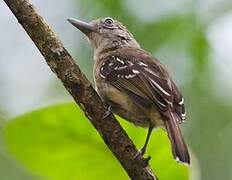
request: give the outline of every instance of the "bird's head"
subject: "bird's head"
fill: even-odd
[[[99,51],[106,50],[111,48],[115,48],[124,46],[131,47],[140,47],[138,43],[136,41],[133,36],[122,23],[109,17],[105,17],[107,18],[100,18],[92,21],[88,23],[78,20],[72,18],[68,19],[69,22],[81,31],[87,36],[90,41],[91,45],[95,48],[93,49],[99,52]]]

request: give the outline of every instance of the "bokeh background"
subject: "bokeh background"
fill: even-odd
[[[111,16],[123,22],[129,28],[143,48],[149,51],[163,63],[167,66],[171,74],[183,93],[187,107],[188,119],[182,127],[183,131],[192,153],[194,164],[185,175],[180,177],[184,179],[219,180],[217,179],[232,180],[232,123],[231,119],[232,105],[232,0],[146,0],[142,1],[124,0],[80,0],[76,1],[72,0],[66,1],[59,0],[53,1],[34,0],[33,2],[37,9],[59,36],[70,53],[76,57],[76,61],[88,78],[92,81],[92,51],[85,37],[65,20],[69,17],[74,17],[88,21],[97,17]],[[31,179],[94,179],[102,177],[110,177],[103,174],[107,171],[115,174],[114,169],[120,169],[119,164],[111,165],[111,160],[101,162],[112,168],[102,168],[97,162],[105,157],[103,150],[112,159],[111,155],[107,150],[99,138],[99,143],[94,143],[95,131],[85,120],[86,125],[75,127],[75,108],[71,105],[53,107],[26,115],[21,115],[50,105],[72,102],[71,98],[57,79],[51,72],[39,52],[2,0],[0,6],[0,126],[0,180]],[[77,157],[73,147],[84,153],[95,153],[99,156],[98,161],[88,160],[81,155]],[[86,168],[91,168],[91,163],[95,170],[93,174],[85,172],[84,176],[73,176],[78,168],[82,168],[83,174]],[[74,142],[80,137],[77,132],[88,132],[92,137],[79,138],[85,145],[79,146]],[[85,163],[85,167],[77,167],[73,162]],[[160,174],[169,174],[169,170],[159,169]],[[132,137],[139,132],[134,129],[130,132]],[[92,152],[96,145],[104,149]],[[127,179],[126,175],[122,173],[118,178]],[[171,175],[172,179],[178,179],[178,175]],[[79,115],[79,119],[84,119],[83,115]],[[70,169],[64,170],[63,165]],[[136,142],[141,145],[141,139]],[[155,143],[160,143],[158,138]],[[139,130],[143,136],[144,132]],[[159,145],[150,146],[154,148]],[[51,158],[44,158],[46,155]],[[91,138],[91,143],[87,143]],[[61,171],[64,176],[60,176]],[[51,152],[54,156],[50,157]]]

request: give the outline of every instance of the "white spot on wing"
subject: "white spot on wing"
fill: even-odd
[[[165,107],[167,106],[159,101],[158,102],[161,106]]]
[[[156,83],[153,79],[149,78],[154,85],[163,93],[168,96],[170,96],[170,94],[163,89],[158,83]]]
[[[182,116],[180,117],[185,118],[186,114],[186,112],[180,115]]]
[[[124,64],[124,61],[120,59],[117,57],[116,60],[122,64]]]
[[[132,71],[134,74],[138,74],[141,73],[137,70],[133,69]]]
[[[107,78],[102,74],[100,72],[100,76],[104,79]]]
[[[138,64],[142,66],[147,67],[148,65],[142,62],[138,62]]]
[[[184,99],[182,97],[182,100],[177,104],[182,105],[184,104]]]
[[[130,75],[125,75],[125,78],[128,79],[132,78],[136,76],[136,74],[128,74]]]
[[[108,66],[111,66],[115,63],[112,62],[108,64],[110,65]]]
[[[157,74],[150,69],[148,68],[144,68],[144,70],[157,77],[160,78]]]
[[[127,61],[129,65],[130,66],[134,65],[131,61]]]
[[[118,66],[113,69],[115,70],[120,70],[125,69],[129,66],[126,65],[124,66],[122,66],[118,67]]]

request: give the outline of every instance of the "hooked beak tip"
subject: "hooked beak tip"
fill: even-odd
[[[75,23],[76,19],[72,18],[67,18],[67,21],[72,24]]]
[[[77,28],[85,34],[87,35],[92,32],[97,32],[97,30],[95,26],[91,24],[85,22],[72,18],[68,18],[67,21],[71,23],[71,24]]]

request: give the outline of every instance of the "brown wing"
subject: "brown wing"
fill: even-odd
[[[172,89],[174,100],[173,99],[173,104],[175,111],[180,118],[180,119],[179,123],[183,122],[186,118],[186,114],[184,102],[184,99],[178,89],[174,82],[172,80]]]
[[[172,147],[172,151],[175,158],[181,161],[189,164],[190,160],[188,150],[180,130],[177,124],[181,122],[185,118],[184,105],[182,97],[173,81],[171,79],[168,73],[162,64],[158,61],[152,58],[153,57],[141,50],[137,50],[133,49],[125,48],[108,57],[102,65],[100,72],[101,76],[112,85],[116,88],[127,93],[131,97],[132,101],[142,106],[156,105],[156,106],[160,113],[164,118],[164,122]]]
[[[168,73],[160,62],[154,59],[147,53],[141,50],[136,50],[124,49],[119,52],[117,52],[113,55],[108,57],[106,61],[102,64],[101,71],[101,75],[107,79],[111,84],[121,91],[123,91],[133,98],[134,101],[142,105],[150,104],[154,104],[161,110],[159,111],[165,112],[170,106],[173,110],[174,101],[179,100],[179,96],[181,96],[178,91],[175,90],[176,86],[170,78]]]

